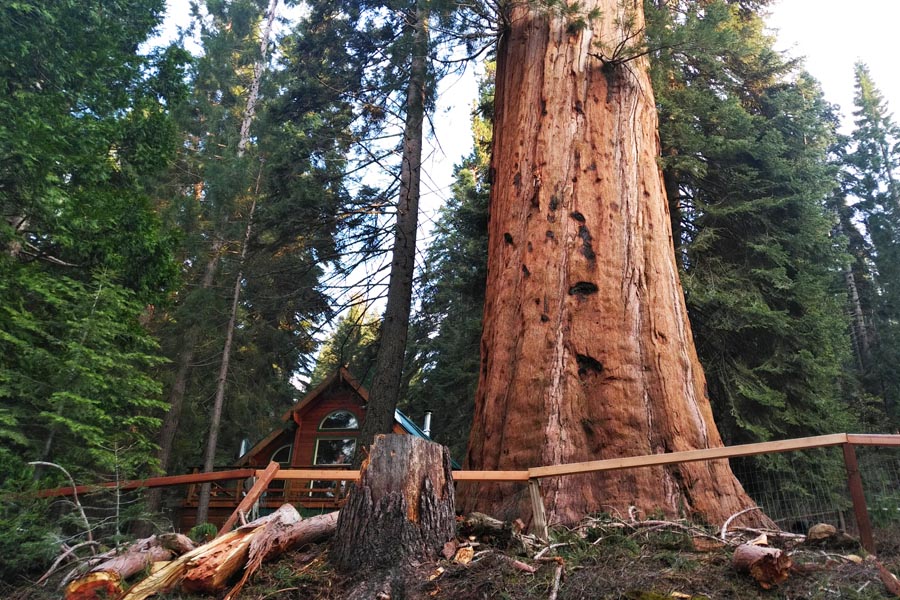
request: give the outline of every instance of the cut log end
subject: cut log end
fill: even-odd
[[[117,573],[106,571],[88,573],[83,577],[70,583],[67,587],[65,596],[66,600],[97,600],[103,598],[115,598],[120,596],[122,592],[122,581]]]
[[[749,574],[766,590],[787,580],[792,564],[791,558],[779,549],[751,544],[743,544],[734,550],[732,564],[736,571]]]

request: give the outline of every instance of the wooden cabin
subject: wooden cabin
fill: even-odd
[[[283,424],[253,446],[231,468],[264,468],[272,461],[279,463],[282,468],[325,469],[350,468],[368,400],[368,392],[345,368],[341,368],[308,393],[280,418]],[[259,501],[259,515],[267,514],[287,502],[294,504],[303,514],[326,512],[340,508],[346,497],[347,486],[344,482],[307,480],[274,480]],[[219,526],[230,516],[251,484],[247,480],[214,484],[209,511],[209,521]],[[178,514],[179,529],[186,531],[194,525],[200,485],[191,486]],[[394,433],[415,435],[429,440],[428,435],[398,409],[395,413]]]

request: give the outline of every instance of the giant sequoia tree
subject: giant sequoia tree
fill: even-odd
[[[671,232],[665,194],[656,160],[659,150],[656,113],[645,60],[640,49],[629,43],[643,28],[641,3],[594,0],[584,4],[585,14],[538,9],[524,2],[508,6],[507,29],[498,47],[488,272],[480,378],[467,462],[472,469],[516,469],[594,459],[693,449],[722,444],[711,415],[703,373],[695,352],[671,244]],[[542,491],[552,521],[572,522],[588,512],[611,508],[623,510],[635,502],[641,509],[700,515],[715,523],[752,503],[723,461],[549,480]],[[502,512],[511,491],[501,483],[474,488],[464,500],[466,508]],[[527,513],[526,505],[512,508]]]

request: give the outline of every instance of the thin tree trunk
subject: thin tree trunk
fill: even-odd
[[[480,378],[467,459],[468,469],[503,470],[719,446],[723,445],[713,420],[703,372],[697,358],[674,257],[669,212],[657,160],[659,152],[656,111],[644,57],[629,55],[627,38],[639,36],[644,19],[639,1],[589,0],[581,9],[601,13],[582,28],[525,2],[509,5],[508,30],[498,47],[488,272]],[[632,504],[644,511],[704,518],[717,524],[752,503],[724,460],[706,462],[553,479],[542,482],[542,494],[550,523],[571,523],[594,511],[615,511],[625,515]],[[461,489],[463,512],[483,511],[502,518],[531,517],[528,495],[509,484],[484,484]],[[602,59],[600,53],[622,43],[620,60]]]
[[[168,400],[169,407],[163,421],[159,439],[159,450],[157,455],[162,471],[168,474],[171,466],[172,451],[176,434],[179,428],[180,418],[183,410],[185,394],[199,336],[199,332],[197,326],[190,326],[184,336],[181,349],[178,355],[176,375],[169,393]],[[216,234],[200,284],[200,290],[209,290],[213,283],[223,244],[221,236]],[[161,506],[162,488],[154,488],[147,492],[147,508],[151,513],[160,511]]]
[[[250,128],[255,115],[262,73],[265,66],[271,32],[276,15],[279,0],[270,0],[265,17],[266,23],[262,32],[259,50],[260,58],[254,65],[254,73],[240,131],[240,137],[237,152],[239,158],[244,155],[250,138]]]
[[[247,218],[247,224],[239,261],[239,269],[234,284],[231,310],[217,381],[215,400],[210,416],[204,461],[203,472],[210,472],[214,470],[216,450],[224,403],[226,385],[240,296],[240,292],[243,276],[243,268],[252,231],[254,214],[256,209],[260,172],[254,192],[254,197]],[[250,129],[255,113],[262,74],[267,58],[268,46],[279,0],[270,0],[265,17],[265,25],[261,35],[260,48],[260,57],[254,66],[254,72],[240,130],[240,137],[237,149],[237,158],[243,158],[250,138]],[[196,523],[202,523],[207,520],[211,489],[211,483],[203,483],[199,496]]]
[[[400,389],[404,356],[408,332],[415,261],[416,237],[419,197],[428,46],[427,11],[417,2],[409,14],[408,26],[413,36],[413,53],[407,92],[402,164],[394,242],[387,300],[366,417],[358,441],[356,459],[357,465],[377,433],[390,433]]]
[[[242,268],[235,277],[230,317],[227,325],[226,336],[217,382],[214,404],[210,412],[209,426],[203,468],[204,473],[213,472],[215,465],[215,456],[223,409],[231,352],[243,278]],[[202,484],[199,496],[196,523],[203,523],[207,521],[211,489],[211,483],[207,482]],[[240,265],[244,264],[251,234],[256,203],[255,198],[251,205],[240,258]]]
[[[852,221],[853,215],[853,209],[847,206],[842,198],[835,208],[837,220],[835,227],[835,233],[846,238],[848,244],[847,249],[853,258],[844,267],[844,281],[847,291],[852,339],[859,366],[861,372],[865,373],[871,365],[871,353],[875,342],[872,331],[869,326],[871,319],[864,307],[860,290],[860,283],[857,279],[857,275],[861,272],[860,266],[864,264],[859,254],[866,243],[861,234]]]
[[[869,363],[870,349],[869,338],[864,315],[861,305],[858,289],[853,271],[851,265],[845,265],[844,270],[844,277],[850,305],[851,317],[852,339],[860,370],[865,371]]]

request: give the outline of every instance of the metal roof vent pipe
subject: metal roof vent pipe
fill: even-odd
[[[424,414],[424,418],[423,423],[422,430],[425,435],[430,438],[431,434],[432,411],[426,410]]]

